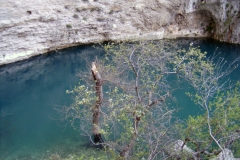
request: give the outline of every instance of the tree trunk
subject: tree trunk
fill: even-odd
[[[126,158],[124,159],[128,159],[129,154],[134,145],[134,141],[135,142],[138,135],[138,126],[141,118],[137,116],[135,116],[134,121],[134,133],[132,135],[131,141],[129,143],[122,151],[120,154],[120,156]]]
[[[126,158],[124,159],[128,159],[129,154],[134,145],[134,143],[136,139],[136,136],[138,136],[134,133],[132,138],[129,144],[124,148],[120,154],[120,156]]]
[[[92,62],[91,70],[94,81],[95,81],[96,97],[97,98],[95,106],[93,110],[93,123],[92,121],[93,126],[92,128],[94,139],[94,143],[103,143],[103,140],[100,131],[99,123],[100,115],[101,106],[103,99],[102,84],[102,80],[101,75],[98,70],[96,64],[96,62]]]

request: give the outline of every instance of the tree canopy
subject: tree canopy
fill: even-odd
[[[215,56],[208,58],[204,52],[190,44],[189,49],[181,49],[179,45],[173,41],[139,41],[141,42],[115,43],[109,43],[102,46],[106,52],[103,59],[97,60],[89,66],[91,75],[87,72],[81,73],[81,82],[72,90],[66,92],[74,95],[74,103],[70,106],[61,108],[61,112],[64,116],[73,126],[81,129],[94,145],[102,147],[111,152],[113,156],[125,159],[168,159],[180,158],[191,159],[206,158],[206,156],[215,156],[222,152],[224,153],[226,148],[234,151],[240,148],[239,143],[240,134],[239,125],[240,114],[239,99],[239,83],[234,84],[224,78],[236,67],[234,62],[226,66],[224,59],[215,60]],[[179,89],[183,83],[187,83],[194,89],[194,93],[186,93],[196,104],[204,109],[204,114],[197,116],[190,116],[185,124],[180,121],[174,114],[178,109],[176,106],[176,99],[171,94]],[[181,144],[178,148],[174,148],[177,144]],[[178,143],[180,139],[182,143]]]

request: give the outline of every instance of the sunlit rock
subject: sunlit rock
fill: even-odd
[[[170,156],[177,158],[182,158],[187,159],[192,158],[196,158],[194,154],[194,151],[191,149],[186,145],[184,143],[182,140],[178,140],[176,141],[171,143],[165,150],[166,153]]]
[[[234,158],[232,151],[228,149],[224,149],[224,155],[223,152],[220,152],[217,157],[212,159],[213,160],[239,160],[239,158]]]
[[[240,14],[239,10],[240,6],[239,0],[234,0],[230,1],[224,0],[150,0],[123,1],[111,0],[83,0],[76,1],[54,0],[30,0],[26,1],[20,0],[7,0],[1,2],[0,9],[0,65],[22,60],[32,56],[42,54],[52,50],[56,50],[73,46],[90,43],[94,43],[108,41],[146,39],[154,39],[185,37],[212,37],[219,40],[234,43],[240,43]]]

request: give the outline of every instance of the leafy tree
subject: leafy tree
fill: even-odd
[[[236,84],[236,88],[234,90],[230,80],[231,79],[226,79],[226,75],[230,74],[237,66],[236,63],[238,59],[234,61],[227,65],[223,58],[219,58],[216,62],[216,54],[207,59],[201,57],[195,56],[197,52],[201,52],[199,49],[190,47],[189,54],[194,60],[187,66],[182,66],[182,71],[185,72],[185,80],[194,88],[195,92],[193,93],[187,93],[195,103],[202,107],[205,111],[203,115],[197,116],[196,117],[190,116],[187,122],[187,127],[188,128],[184,129],[183,139],[185,139],[185,143],[191,144],[191,148],[196,152],[193,154],[199,158],[206,156],[215,156],[222,152],[223,154],[223,158],[227,156],[225,152],[228,152],[224,149],[231,149],[232,146],[239,149],[239,145],[238,143],[240,136],[239,132],[240,126],[238,125],[239,121],[239,94],[240,96],[239,87],[239,83]],[[201,56],[205,55],[197,54]]]
[[[191,145],[191,148],[194,148],[195,152],[195,155],[205,157],[213,157],[217,155],[221,152],[225,152],[225,149],[233,149],[235,152],[235,156],[240,156],[238,151],[240,148],[239,142],[240,136],[240,109],[239,104],[240,106],[239,98],[240,100],[239,81],[235,86],[235,88],[228,83],[226,79],[224,83],[219,82],[222,77],[227,74],[231,72],[232,68],[227,68],[224,73],[215,71],[220,69],[215,65],[215,70],[205,77],[201,74],[197,74],[198,78],[202,77],[201,83],[197,84],[196,80],[192,82],[195,89],[196,93],[187,93],[194,101],[197,104],[204,108],[205,111],[204,114],[197,116],[190,116],[187,121],[187,127],[183,131],[183,139],[185,139],[185,142]],[[227,91],[225,87],[228,87]],[[225,85],[228,84],[228,86]]]
[[[61,108],[61,112],[64,116],[74,127],[79,126],[95,145],[107,148],[110,151],[126,159],[138,159],[144,157],[150,160],[155,159],[180,156],[173,153],[169,153],[169,146],[175,144],[179,129],[177,125],[178,121],[173,119],[173,112],[176,111],[175,104],[175,98],[171,96],[175,90],[179,89],[183,81],[187,82],[192,85],[196,92],[188,95],[197,103],[206,109],[207,116],[189,117],[187,129],[183,131],[185,138],[185,143],[179,148],[183,150],[185,144],[190,141],[194,144],[195,140],[192,137],[194,133],[199,133],[199,141],[206,139],[205,134],[207,134],[210,140],[210,145],[215,145],[223,151],[223,147],[212,130],[216,130],[209,121],[216,120],[209,116],[209,109],[213,108],[214,102],[210,102],[215,94],[223,88],[222,84],[218,83],[219,79],[231,72],[232,68],[227,68],[225,72],[220,72],[224,64],[220,62],[214,65],[213,60],[206,58],[206,53],[202,53],[199,48],[194,48],[191,44],[188,50],[180,50],[178,45],[174,42],[162,41],[120,43],[118,44],[110,43],[103,46],[106,52],[106,57],[102,60],[91,63],[91,74],[82,72],[81,76],[82,82],[71,91],[66,91],[75,95],[74,103],[70,106]],[[202,132],[196,132],[190,131],[190,137],[187,132],[191,126],[205,120],[208,127],[197,126]],[[190,156],[195,157],[201,154],[196,146]],[[236,120],[237,116],[229,113],[233,117],[232,121]],[[217,118],[217,112],[225,109],[218,109],[215,113]],[[213,69],[216,67],[220,68],[217,70]],[[209,102],[207,107],[205,101]],[[228,129],[226,133],[230,133]]]

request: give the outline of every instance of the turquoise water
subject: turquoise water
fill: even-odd
[[[86,65],[85,61],[86,55],[93,58],[102,53],[90,46],[82,46],[60,51],[57,53],[52,53],[32,58],[26,61],[16,63],[7,65],[0,68],[0,159],[41,159],[44,155],[46,158],[48,154],[55,153],[63,154],[67,150],[65,154],[71,153],[70,147],[74,150],[80,150],[86,141],[88,142],[85,137],[81,137],[79,132],[74,130],[70,127],[66,126],[66,122],[61,122],[59,115],[55,109],[61,106],[70,104],[72,99],[66,94],[66,90],[76,85],[79,79],[76,75],[77,71],[81,68],[84,68]]]
[[[0,160],[5,159],[45,159],[54,154],[58,154],[62,157],[67,157],[71,154],[76,154],[80,155],[82,150],[88,149],[88,138],[82,136],[80,132],[73,129],[65,124],[67,122],[62,122],[59,115],[55,109],[62,106],[70,104],[72,99],[69,95],[66,95],[66,90],[70,89],[77,84],[79,79],[76,74],[79,70],[86,67],[85,59],[95,59],[96,56],[100,57],[103,53],[102,50],[96,49],[91,46],[79,46],[35,57],[28,60],[0,67]],[[218,42],[208,39],[178,39],[179,43],[183,46],[193,42],[195,46],[199,46],[210,54],[216,52],[230,62],[240,56],[240,46]],[[176,114],[183,119],[192,114],[196,115],[202,111],[190,101],[187,96],[179,91],[175,93],[179,101],[178,106],[181,110]],[[231,79],[235,81],[240,80],[239,68],[230,75]],[[181,92],[189,91],[188,86],[183,86]]]
[[[206,51],[208,57],[212,56],[214,53],[218,57],[214,60],[217,61],[220,57],[224,58],[227,62],[224,68],[228,67],[229,61],[230,63],[232,62],[238,58],[240,58],[240,45],[225,43],[210,39],[178,39],[179,43],[183,46],[187,48],[189,45],[189,43],[193,42],[193,46],[196,47],[200,47],[201,51]],[[191,92],[192,91],[188,84],[182,84],[180,89],[174,93],[174,95],[177,99],[178,103],[178,108],[180,109],[177,114],[177,117],[181,117],[179,118],[183,119],[187,118],[190,115],[197,115],[202,113],[203,109],[198,106],[196,106],[193,102],[189,100],[189,97],[185,94],[183,93],[187,92]],[[226,76],[226,79],[230,78],[233,83],[240,80],[240,63],[240,59],[234,64],[239,66],[239,67],[234,70],[230,75]]]

